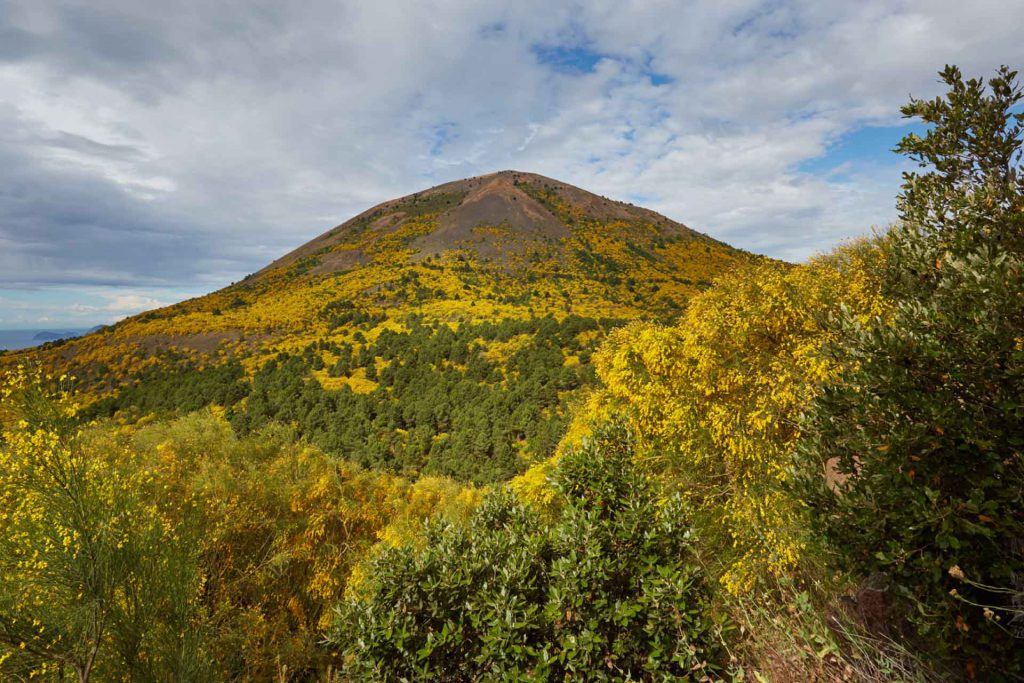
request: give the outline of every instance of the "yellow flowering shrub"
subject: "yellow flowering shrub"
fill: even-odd
[[[796,503],[781,491],[792,447],[798,435],[797,418],[819,386],[839,370],[823,351],[830,339],[822,321],[842,304],[865,318],[886,313],[875,277],[883,251],[880,243],[858,242],[799,267],[764,261],[720,279],[714,288],[694,298],[677,323],[669,326],[639,321],[614,332],[594,358],[603,388],[593,395],[570,429],[570,439],[587,432],[587,426],[615,412],[624,415],[639,441],[641,456],[656,468],[676,475],[689,495],[717,515],[739,556],[723,574],[723,581],[733,593],[749,589],[764,572],[779,573],[795,565],[800,555],[800,534],[793,526]]]
[[[66,671],[85,681],[100,672],[131,676],[160,669],[173,677],[195,671],[203,663],[195,641],[185,631],[196,610],[193,542],[180,538],[169,517],[153,502],[152,473],[136,466],[132,453],[120,449],[98,450],[87,447],[73,420],[77,408],[66,377],[56,381],[21,366],[0,376],[0,647],[0,679],[30,678]]]
[[[417,540],[423,521],[434,516],[466,517],[483,492],[443,477],[424,477],[414,482],[390,473],[369,470],[327,454],[296,439],[287,426],[271,426],[250,437],[239,438],[218,411],[203,410],[175,419],[125,429],[116,437],[135,452],[140,463],[151,468],[166,500],[191,499],[202,518],[188,523],[202,529],[203,597],[215,628],[207,637],[211,650],[226,653],[217,664],[222,677],[231,680],[271,680],[284,668],[294,671],[310,667],[322,671],[338,664],[320,645],[322,631],[332,626],[333,606],[345,592],[356,589],[365,578],[365,559],[389,544]]]

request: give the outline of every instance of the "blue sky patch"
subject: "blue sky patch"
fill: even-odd
[[[432,128],[431,147],[429,154],[433,157],[440,155],[449,144],[458,138],[458,132],[457,123],[450,121],[444,121],[437,124]]]
[[[887,127],[879,126],[866,126],[846,133],[830,144],[825,154],[805,161],[797,167],[800,172],[818,175],[824,175],[846,166],[869,164],[884,165],[899,163],[901,156],[892,151],[901,139],[906,135],[913,132],[923,136],[928,128],[924,124],[909,123],[904,125]]]
[[[652,55],[648,54],[643,64],[643,73],[649,80],[652,86],[659,86],[673,83],[675,79],[668,75],[657,71],[653,66],[654,59]]]
[[[593,72],[598,62],[608,56],[583,46],[553,45],[535,45],[530,49],[540,63],[547,66],[560,73],[577,74],[583,74]]]

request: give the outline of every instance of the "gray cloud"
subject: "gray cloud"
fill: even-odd
[[[608,0],[574,3],[455,0],[448,2],[184,2],[0,0],[0,288],[102,285],[124,288],[225,285],[373,203],[455,178],[509,167],[541,172],[613,197],[638,201],[738,246],[796,260],[890,219],[900,167],[895,159],[859,165],[846,174],[804,173],[799,165],[827,153],[830,144],[861,125],[894,125],[907,94],[935,94],[935,71],[949,61],[972,73],[988,73],[1001,63],[1024,64],[1018,28],[1024,21],[1024,4],[979,0],[968,13],[952,2],[699,1],[688,3]]]
[[[107,158],[112,160],[123,161],[138,160],[144,156],[143,152],[137,147],[126,144],[105,144],[80,135],[59,131],[53,139],[47,140],[40,140],[41,144],[48,145],[58,149],[80,154]]]

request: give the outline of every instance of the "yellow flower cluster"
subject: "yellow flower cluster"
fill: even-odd
[[[801,554],[801,535],[794,523],[797,503],[781,490],[798,432],[798,417],[822,384],[841,370],[822,351],[831,337],[823,321],[844,305],[862,318],[884,315],[888,306],[880,294],[876,278],[882,253],[878,243],[858,242],[800,267],[764,261],[720,279],[710,291],[693,298],[678,323],[668,326],[639,321],[613,333],[594,358],[603,386],[577,411],[566,440],[570,443],[589,433],[591,427],[615,415],[625,416],[639,442],[641,455],[656,470],[671,474],[690,497],[720,516],[739,557],[723,574],[723,582],[734,594],[749,589],[757,577],[793,568]],[[513,484],[536,497],[536,479],[543,474],[543,464]]]

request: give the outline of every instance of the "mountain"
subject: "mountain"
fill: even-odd
[[[637,318],[672,320],[692,295],[708,287],[716,276],[756,257],[723,244],[656,213],[535,174],[507,171],[447,183],[375,206],[315,238],[234,285],[208,295],[138,315],[62,345],[5,357],[6,364],[29,358],[78,377],[94,417],[120,412],[126,418],[156,411],[194,409],[214,402],[227,407],[235,429],[252,432],[271,422],[285,422],[326,449],[372,466],[439,473],[481,481],[505,478],[557,443],[568,403],[577,390],[593,382],[589,355],[610,329]]]
[[[562,261],[567,257],[566,250],[585,232],[578,228],[606,226],[610,237],[627,225],[648,227],[633,236],[642,241],[658,236],[715,242],[706,237],[651,211],[595,195],[570,185],[534,174],[505,171],[445,184],[375,206],[302,246],[271,264],[258,274],[292,265],[304,259],[330,254],[316,261],[315,272],[333,272],[368,262],[374,243],[386,234],[399,234],[402,245],[410,247],[422,258],[455,249],[465,250],[485,260],[491,259],[511,266],[532,251],[554,246]]]

